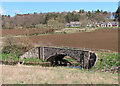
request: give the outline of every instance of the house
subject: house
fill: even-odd
[[[106,27],[112,27],[112,23],[111,22],[107,22],[106,25]]]
[[[95,25],[95,27],[100,27],[100,24],[96,22]]]
[[[99,26],[102,27],[106,27],[106,23],[100,23]]]
[[[92,27],[92,24],[89,23],[85,26],[89,27]]]
[[[112,27],[118,27],[118,25],[119,27],[118,22],[112,22]]]
[[[67,23],[66,26],[69,27],[79,27],[80,26],[80,22],[69,22],[71,23]]]
[[[104,22],[96,24],[97,27],[116,27],[114,26],[118,27],[118,23],[116,22]]]

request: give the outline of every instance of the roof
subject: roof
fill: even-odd
[[[99,25],[108,25],[110,23],[113,25],[118,25],[118,22],[102,22],[104,23],[99,23]]]
[[[70,22],[70,24],[80,24],[80,22]]]

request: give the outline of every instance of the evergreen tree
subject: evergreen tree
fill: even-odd
[[[120,23],[120,8],[119,6],[115,14],[115,19],[119,21]]]
[[[96,13],[100,13],[100,11],[101,10],[97,9]]]
[[[82,14],[83,13],[86,11],[82,10]]]
[[[79,10],[79,13],[82,13],[82,10]]]
[[[108,12],[106,11],[104,11],[103,14],[108,14]]]

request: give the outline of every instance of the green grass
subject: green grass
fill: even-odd
[[[118,53],[98,53],[98,59],[94,67],[92,68],[95,69],[99,70],[103,69],[107,70],[114,66],[117,67],[119,66],[119,63],[120,59]]]
[[[41,60],[37,58],[30,58],[18,59],[20,58],[13,55],[12,57],[10,54],[1,54],[2,56],[2,61],[18,61],[31,62],[36,63],[41,62],[45,62],[46,61]]]
[[[20,61],[29,62],[37,63],[42,62],[46,62],[37,58],[25,58]]]
[[[11,56],[10,54],[1,54],[3,62],[4,61],[19,61],[19,57],[16,57],[16,55]]]
[[[120,54],[119,56],[118,53],[107,53],[99,52],[101,53],[96,53],[98,54],[97,57],[98,57],[97,61],[95,65],[92,69],[93,70],[107,70],[114,66],[114,67],[118,67],[119,65],[120,57],[119,59]],[[2,61],[12,61],[10,62],[15,61],[13,62],[18,61],[24,61],[26,63],[33,63],[46,62],[37,58],[30,58],[18,59],[20,58],[15,56],[17,55],[10,56],[10,54],[1,54],[0,55],[2,55]],[[73,62],[75,62],[75,60],[71,58],[64,58],[67,60],[72,63]]]
[[[74,59],[70,58],[66,58],[67,61],[71,62],[76,61]]]
[[[80,26],[75,26],[77,27],[64,27],[67,28],[80,28]]]
[[[90,70],[107,70],[114,66],[114,67],[118,67],[120,64],[119,65],[120,57],[119,59],[120,55],[120,54],[116,53],[110,53],[100,52],[98,53],[97,54],[97,61],[93,68]],[[75,60],[71,58],[66,58],[66,60],[68,60],[70,62],[74,62]]]

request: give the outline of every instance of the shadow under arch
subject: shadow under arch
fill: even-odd
[[[68,55],[65,54],[63,53],[61,54],[56,54],[49,57],[46,61],[52,62],[51,63],[51,65],[54,66],[66,66],[69,65],[67,64],[72,65],[70,62],[64,59],[63,58]]]

